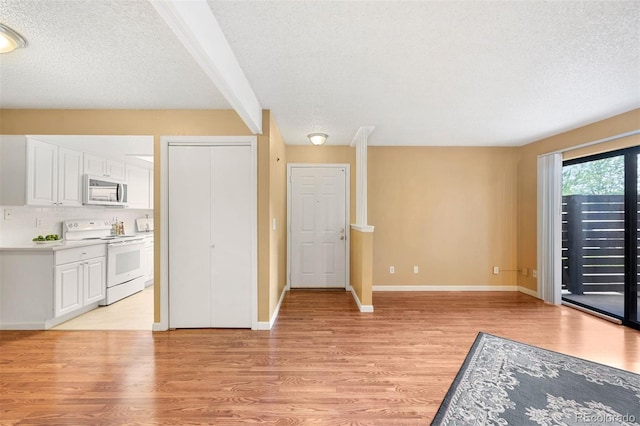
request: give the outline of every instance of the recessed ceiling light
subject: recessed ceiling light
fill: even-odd
[[[17,48],[22,48],[26,46],[26,40],[22,36],[12,29],[3,24],[0,23],[0,53],[7,53],[12,51]]]

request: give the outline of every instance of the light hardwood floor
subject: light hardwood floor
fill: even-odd
[[[276,325],[271,331],[229,330],[179,330],[155,333],[143,331],[61,331],[0,333],[0,424],[52,425],[57,424],[90,425],[159,424],[225,424],[264,423],[287,425],[304,424],[344,424],[401,425],[429,423],[461,365],[478,331],[482,331],[640,373],[640,332],[608,322],[569,308],[552,306],[520,293],[374,293],[374,314],[359,314],[350,294],[342,291],[292,291],[286,295]]]
[[[108,306],[99,307],[87,313],[65,322],[53,328],[53,330],[144,330],[151,331],[154,320],[154,302],[153,285],[139,292]]]

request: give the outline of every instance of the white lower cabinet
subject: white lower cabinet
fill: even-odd
[[[103,242],[91,245],[72,248],[49,249],[37,248],[33,250],[15,249],[0,249],[0,329],[29,330],[37,330],[48,329],[68,320],[98,307],[98,303],[105,298],[106,284],[106,246]]]
[[[55,282],[55,297],[54,314],[56,318],[89,305],[100,301],[105,298],[106,290],[106,261],[104,244],[87,247],[56,251]]]
[[[84,266],[83,306],[98,302],[104,299],[106,295],[106,257],[98,257],[87,261]]]
[[[56,267],[55,278],[55,287],[54,292],[55,296],[54,315],[58,317],[83,307],[82,288],[83,281],[82,277],[84,268],[82,262],[75,262],[73,263]]]

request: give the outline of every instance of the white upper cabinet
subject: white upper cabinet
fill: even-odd
[[[58,205],[58,146],[31,139],[27,140],[27,205]]]
[[[26,204],[46,206],[54,205],[75,206],[82,206],[82,171],[83,153],[33,139],[27,139],[27,173]]]
[[[78,151],[73,150],[62,147],[59,147],[58,156],[58,201],[59,205],[70,206],[78,206],[82,205],[82,186],[83,164],[83,153]]]
[[[125,164],[121,162],[111,160],[98,156],[90,154],[84,154],[84,173],[87,174],[99,176],[109,177],[113,179],[125,180]]]
[[[128,185],[127,190],[127,207],[130,208],[147,209],[151,208],[149,204],[150,200],[150,193],[149,180],[150,171],[147,169],[130,165],[126,165],[126,180]]]
[[[36,206],[83,206],[84,174],[107,177],[129,183],[129,208],[153,209],[153,169],[146,168],[144,164],[137,165],[135,160],[131,164],[86,152],[82,149],[77,149],[75,145],[65,143],[66,138],[92,138],[88,136],[40,135],[35,136],[23,135],[0,135],[0,205],[9,206],[31,205]]]
[[[126,172],[125,163],[119,162],[117,161],[107,160],[106,163],[107,176],[111,178],[116,179],[125,180],[126,176]]]
[[[84,154],[84,173],[92,175],[101,176],[105,175],[106,171],[106,159],[102,157],[97,156],[90,154]]]

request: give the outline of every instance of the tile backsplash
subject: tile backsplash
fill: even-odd
[[[44,207],[22,206],[0,206],[0,245],[17,244],[26,242],[39,235],[56,234],[63,238],[62,226],[64,221],[76,219],[103,219],[111,221],[116,218],[124,223],[125,234],[136,233],[135,219],[147,216],[153,217],[153,210],[141,209],[126,209],[96,206],[88,207]]]

